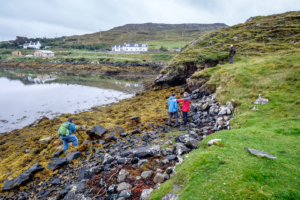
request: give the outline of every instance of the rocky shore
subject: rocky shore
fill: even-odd
[[[150,106],[146,109],[144,104],[137,108],[141,112],[148,112],[142,115],[126,117],[109,124],[101,119],[95,123],[88,123],[89,127],[85,125],[76,126],[79,131],[77,137],[81,138],[79,147],[70,149],[67,154],[63,154],[61,143],[55,131],[61,122],[57,119],[52,121],[46,119],[38,121],[26,128],[37,132],[49,126],[53,127],[51,136],[42,139],[33,138],[39,146],[38,158],[34,159],[26,166],[27,170],[12,178],[5,179],[0,197],[5,200],[12,199],[74,199],[95,199],[99,200],[110,199],[122,200],[126,199],[145,200],[153,190],[159,188],[161,184],[176,175],[176,165],[182,162],[185,155],[197,148],[199,142],[208,135],[223,129],[231,129],[229,121],[233,116],[233,107],[231,101],[223,105],[216,101],[216,94],[211,92],[199,89],[190,92],[192,99],[190,107],[188,126],[179,128],[167,126],[167,109],[162,109],[162,105],[166,105],[169,92],[182,93],[183,89],[179,87],[164,90],[154,91],[145,91],[139,94],[134,98],[127,100],[133,106],[144,97],[150,100],[146,105]],[[174,193],[170,193],[161,199],[166,200],[176,199],[179,197]],[[155,94],[161,98],[161,102],[152,102],[147,95],[153,96]],[[109,113],[115,113],[119,107],[113,105],[102,109],[109,109]],[[153,110],[149,103],[159,103],[150,117],[145,117]],[[96,117],[95,112],[105,115],[105,111],[95,107],[92,116]],[[78,124],[83,124],[78,118],[82,113],[74,117]],[[123,108],[125,113],[132,108],[128,106]],[[218,144],[218,141],[211,141],[209,145]],[[5,147],[5,141],[1,144],[2,152]],[[1,160],[5,159],[2,153]],[[160,113],[157,108],[164,111]],[[167,97],[162,99],[162,94]],[[86,116],[82,118],[89,120]],[[9,134],[16,134],[15,131]],[[124,101],[119,104],[124,105]],[[85,132],[84,137],[81,132]]]

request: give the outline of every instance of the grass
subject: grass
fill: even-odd
[[[232,65],[227,64],[201,71],[194,77],[204,76],[210,78],[204,87],[214,85],[218,87],[222,85],[222,89],[217,90],[217,99],[223,103],[233,99],[240,105],[235,108],[235,118],[229,122],[234,129],[217,132],[209,136],[199,143],[199,149],[190,153],[176,169],[177,173],[175,177],[163,184],[159,190],[155,190],[149,199],[160,199],[169,192],[173,192],[172,185],[177,184],[180,189],[175,192],[179,194],[179,199],[288,199],[300,199],[299,189],[300,185],[300,151],[299,147],[300,137],[300,50],[293,53],[285,54],[280,53],[260,58],[244,58]],[[247,147],[267,152],[276,156],[277,160],[272,160],[255,156],[245,151],[243,147]],[[258,105],[258,111],[252,111],[253,102],[259,94],[271,101],[265,105]],[[214,145],[209,147],[205,144],[212,139],[222,139],[221,147]]]

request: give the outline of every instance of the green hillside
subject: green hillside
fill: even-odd
[[[256,17],[250,22],[219,30],[198,40],[193,46],[188,47],[171,61],[168,69],[164,69],[165,74],[169,69],[185,74],[185,69],[197,64],[199,70],[189,79],[189,83],[194,82],[205,84],[202,86],[216,90],[217,100],[223,103],[234,99],[235,111],[235,118],[229,121],[233,129],[220,131],[208,136],[199,144],[199,148],[184,157],[184,162],[176,167],[177,175],[163,184],[160,189],[153,192],[150,199],[160,199],[168,193],[173,192],[179,194],[179,200],[207,199],[300,199],[299,187],[300,183],[300,95],[300,50],[299,46],[300,34],[300,12],[291,12],[283,14],[261,17]],[[238,53],[235,64],[225,64],[199,71],[204,62],[212,61],[221,62],[227,61],[228,48],[231,43],[235,44]],[[267,152],[278,158],[274,160],[255,156],[244,150],[244,146]],[[257,106],[258,110],[252,110],[255,100],[259,94],[271,101],[267,104]],[[213,139],[219,139],[223,141],[208,148],[206,143]],[[174,191],[172,185],[177,184],[179,189]],[[236,40],[232,38],[240,34]]]

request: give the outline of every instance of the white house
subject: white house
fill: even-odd
[[[145,44],[128,44],[124,43],[124,46],[120,45],[116,45],[112,46],[112,51],[117,52],[144,52],[148,51],[148,47],[147,43]]]
[[[34,42],[30,41],[29,43],[24,43],[23,48],[25,49],[29,48],[40,49],[41,45],[42,44],[38,41],[39,42]]]

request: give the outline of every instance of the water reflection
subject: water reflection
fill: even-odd
[[[28,77],[28,81],[33,82],[37,84],[43,84],[47,81],[53,81],[58,78],[57,77],[57,76],[50,75],[46,74],[47,75],[37,75],[37,77],[36,78],[32,78],[31,76]]]

